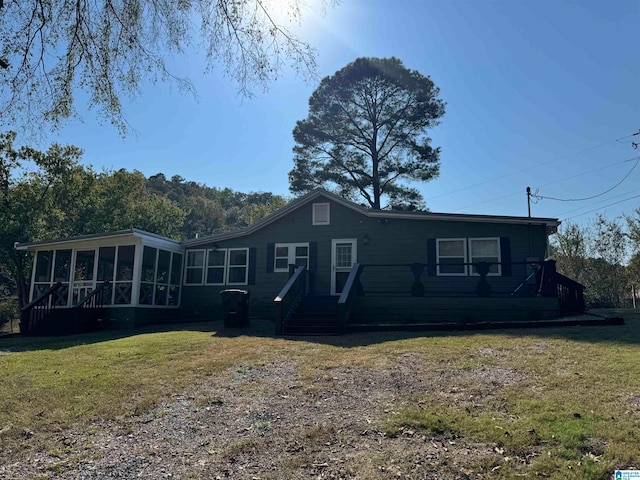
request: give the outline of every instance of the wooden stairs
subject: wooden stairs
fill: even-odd
[[[292,317],[283,327],[283,335],[335,335],[339,334],[338,316],[338,296],[317,296],[305,295]]]

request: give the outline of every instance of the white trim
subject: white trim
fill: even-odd
[[[316,226],[325,225],[330,225],[330,202],[324,202],[322,203],[312,203],[312,225]],[[326,219],[322,218],[326,216]],[[325,209],[323,212],[323,208]]]
[[[468,276],[468,266],[466,265],[468,256],[467,251],[467,238],[436,238],[436,250],[437,276]],[[464,273],[442,273],[440,270],[440,258],[461,258],[458,255],[454,256],[440,256],[440,242],[446,242],[448,241],[463,241],[464,265]]]
[[[306,264],[306,268],[309,269],[309,261],[310,247],[309,242],[303,242],[301,243],[276,243],[274,246],[274,255],[273,272],[289,272],[289,264],[296,264],[296,247],[307,247]],[[277,268],[277,259],[282,257],[277,257],[277,248],[287,247],[288,251],[287,260],[287,266],[282,268]]]
[[[242,247],[240,248],[227,248],[226,265],[226,273],[225,277],[226,285],[248,285],[249,265],[249,247]],[[245,268],[245,278],[243,283],[235,282],[233,283],[229,281],[229,274],[231,268]],[[246,262],[244,266],[240,265],[231,265],[230,263],[231,251],[240,251],[244,250],[246,254]]]
[[[207,249],[191,249],[189,250],[185,250],[184,255],[184,259],[183,286],[193,286],[204,285],[205,278],[205,274],[207,259]],[[189,253],[202,252],[203,254],[203,264],[200,266],[194,265],[190,266],[188,262]],[[187,282],[187,274],[190,269],[195,269],[197,268],[202,269],[202,273],[200,282]]]
[[[205,264],[204,278],[203,280],[205,285],[214,286],[221,286],[225,285],[227,273],[228,253],[226,248],[213,248],[211,249],[207,249],[206,253]],[[214,251],[224,252],[224,262],[222,266],[209,266],[209,259],[211,252],[216,252]],[[209,268],[222,269],[222,283],[208,283],[208,272]]]
[[[184,266],[183,286],[187,287],[194,286],[214,286],[237,285],[248,285],[248,281],[250,264],[248,247],[229,247],[227,248],[203,249],[190,249],[185,251],[183,256]],[[224,252],[224,256],[225,260],[223,272],[223,283],[208,283],[207,279],[209,255],[212,251]],[[230,257],[232,251],[246,251],[246,261],[245,265],[230,265]],[[230,268],[245,268],[245,278],[243,282],[237,282],[231,283],[229,280]],[[202,267],[202,278],[200,283],[186,283],[188,269],[198,269]],[[203,266],[188,266],[187,261],[188,255],[193,252],[203,252]]]
[[[497,248],[497,259],[498,263],[497,267],[498,269],[497,273],[488,273],[487,276],[502,276],[501,261],[501,237],[469,237],[468,240],[469,263],[474,263],[471,246],[473,241],[491,240],[496,242]],[[469,266],[469,276],[479,276],[479,274],[473,272],[473,266]]]
[[[336,262],[336,245],[339,243],[351,243],[352,247],[351,254],[351,265],[357,262],[357,239],[353,238],[346,239],[332,239],[331,248],[331,287],[330,294],[336,296],[341,294],[336,291],[336,275],[337,271]]]

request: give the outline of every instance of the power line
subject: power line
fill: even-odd
[[[608,201],[618,198],[633,194],[640,191],[640,189],[634,189],[629,191],[610,197],[606,199],[602,199],[596,202],[566,211],[559,215],[560,218],[568,214],[592,207],[597,204]],[[598,207],[595,209],[604,208],[606,207]]]
[[[623,140],[640,135],[640,128],[638,132],[593,146],[587,148],[573,153],[555,158],[542,163],[513,172],[496,177],[474,184],[470,185],[445,193],[431,197],[426,198],[425,200],[429,201],[482,185],[514,175],[535,169],[542,166],[578,155],[615,143],[619,143]]]
[[[538,199],[545,199],[566,202],[584,201],[599,197],[605,195],[613,190],[625,181],[637,166],[640,161],[640,157],[637,157],[631,160],[635,160],[635,163],[627,173],[620,181],[610,188],[605,191],[598,194],[586,197],[581,198],[563,199],[554,197],[538,195],[537,193],[531,195]]]
[[[543,184],[535,186],[536,189],[555,184],[571,179],[583,176],[595,172],[603,170],[625,163],[632,161],[639,161],[640,157],[633,157],[631,158],[620,161],[601,167],[577,174],[566,177]],[[481,205],[521,194],[521,191],[515,192],[492,198],[487,200],[462,207],[452,211],[456,213],[467,208],[471,208],[476,206]]]
[[[618,204],[637,198],[640,198],[640,194],[609,204],[589,211],[570,217],[564,219],[564,220],[568,220],[597,211]]]

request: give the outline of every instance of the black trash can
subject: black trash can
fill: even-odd
[[[222,302],[223,310],[225,317],[224,322],[224,326],[233,328],[238,327],[244,327],[249,326],[249,292],[245,290],[235,289],[228,289],[220,292]]]

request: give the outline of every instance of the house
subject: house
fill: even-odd
[[[273,319],[280,333],[332,333],[368,327],[445,322],[466,323],[487,320],[527,320],[559,317],[561,311],[580,310],[581,286],[555,273],[555,263],[548,260],[548,236],[558,228],[558,219],[377,210],[368,209],[323,190],[316,190],[293,201],[270,216],[246,228],[229,232],[178,242],[135,229],[49,241],[17,244],[16,249],[35,253],[31,285],[31,303],[24,320],[26,327],[48,324],[50,331],[59,331],[61,323],[69,322],[70,312],[99,311],[101,316],[124,326],[181,319],[221,319],[225,314],[219,293],[226,289],[241,289],[249,292],[251,315]],[[76,315],[79,323],[88,315]]]

